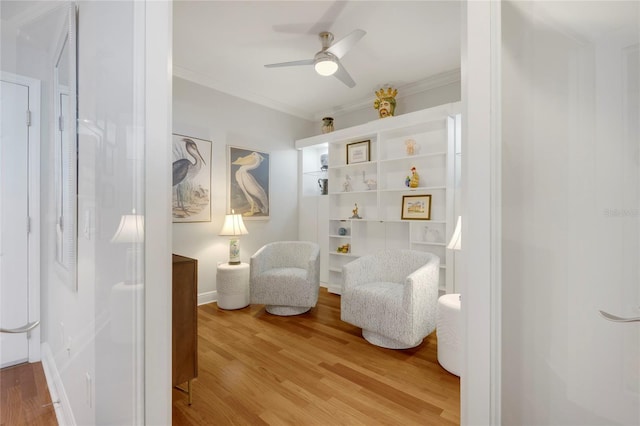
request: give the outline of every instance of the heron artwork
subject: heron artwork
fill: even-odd
[[[209,205],[209,191],[207,187],[203,187],[202,181],[206,184],[206,179],[197,179],[206,163],[195,141],[190,138],[182,137],[178,141],[174,140],[174,158],[180,157],[173,162],[172,175],[172,183],[175,190],[173,210],[174,218],[184,218],[198,213],[203,210],[205,206]]]
[[[252,152],[247,155],[238,157],[230,164],[240,166],[235,173],[235,180],[249,206],[248,210],[242,212],[243,216],[252,216],[256,215],[265,216],[269,216],[269,202],[267,192],[263,186],[251,172],[259,167],[264,160],[265,162],[265,157],[259,153]]]

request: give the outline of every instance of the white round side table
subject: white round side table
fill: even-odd
[[[447,294],[442,296],[438,300],[438,308],[436,329],[437,343],[437,353],[438,361],[442,367],[454,375],[459,376],[462,360],[461,336],[462,330],[462,324],[460,311],[461,307],[460,294]]]
[[[227,263],[220,263],[217,267],[216,281],[217,285],[218,307],[225,309],[239,309],[248,306],[250,302],[249,283],[249,263],[243,263],[236,265],[231,265]]]

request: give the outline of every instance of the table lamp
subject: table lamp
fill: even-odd
[[[461,248],[461,216],[459,216],[457,220],[456,226],[453,234],[447,246],[448,249],[456,250],[460,250]]]
[[[112,243],[127,243],[132,244],[127,248],[126,271],[126,284],[133,284],[136,282],[135,275],[135,264],[139,251],[139,246],[144,240],[144,216],[135,214],[135,208],[131,214],[122,215],[119,226],[111,240]]]
[[[219,234],[221,236],[230,236],[229,261],[229,265],[238,265],[241,263],[240,258],[240,244],[238,236],[249,234],[243,222],[242,215],[240,214],[235,214],[234,210],[232,210],[232,214],[225,215],[225,220],[222,229]]]

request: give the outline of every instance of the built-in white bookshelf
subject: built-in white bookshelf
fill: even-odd
[[[447,293],[454,292],[453,254],[445,247],[455,225],[456,189],[459,176],[456,150],[460,137],[460,103],[453,103],[395,117],[381,119],[357,126],[296,141],[296,147],[301,150],[301,203],[304,207],[300,209],[300,238],[316,240],[321,246],[321,280],[333,293],[340,293],[342,281],[342,266],[360,256],[383,249],[409,249],[433,252],[441,258],[440,290]],[[431,195],[431,212],[429,220],[408,220],[402,218],[402,204],[404,195]],[[418,187],[409,189],[404,182],[414,166],[420,177]],[[357,162],[349,161],[348,146],[366,150],[367,156],[359,156]],[[328,169],[317,176],[321,154],[328,154]],[[328,178],[328,195],[321,195],[317,178]],[[408,152],[407,144],[410,139],[415,144],[413,153]],[[353,218],[356,205],[359,218]]]

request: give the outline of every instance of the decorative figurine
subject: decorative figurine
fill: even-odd
[[[343,184],[343,191],[346,192],[351,192],[353,188],[352,189],[351,179],[349,175],[346,175],[345,177],[345,181]]]
[[[386,90],[382,88],[378,91],[375,92],[377,98],[374,102],[374,108],[378,110],[379,118],[383,118],[393,116],[395,109],[396,105],[396,101],[395,97],[398,93],[397,89],[394,89],[389,86]]]
[[[334,130],[333,121],[334,119],[331,117],[326,117],[322,118],[322,120],[323,124],[322,125],[322,132],[323,134],[332,132]]]
[[[328,170],[328,155],[329,154],[325,153],[320,156],[321,167],[321,171],[325,171]]]
[[[353,215],[349,218],[352,219],[361,219],[363,218],[359,216],[358,212],[358,208],[357,203],[355,203],[355,207],[352,211]]]
[[[405,185],[411,188],[417,188],[419,184],[419,176],[417,172],[415,167],[411,167],[411,175],[406,177],[405,181]]]
[[[350,244],[347,243],[347,244],[342,245],[337,247],[337,252],[340,253],[349,253],[350,251]]]
[[[377,186],[377,181],[374,179],[370,179],[372,178],[366,179],[365,177],[365,173],[363,170],[362,175],[363,183],[367,186],[368,190],[375,190]]]
[[[429,226],[425,226],[423,232],[423,240],[426,242],[441,242],[442,239],[439,230],[435,229],[431,229]]]
[[[412,139],[407,139],[406,141],[405,139],[406,154],[408,155],[412,155],[416,154],[417,150],[419,149],[419,145],[417,145],[416,141]]]

